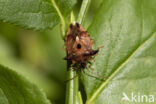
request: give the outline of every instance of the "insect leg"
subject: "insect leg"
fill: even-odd
[[[64,57],[63,59],[68,61],[71,60],[68,56]]]
[[[75,75],[75,76],[71,78],[66,80],[65,83],[66,83],[71,80],[76,79],[74,78],[78,77],[78,74]]]
[[[98,50],[92,50],[92,51],[88,53],[84,53],[83,56],[92,56],[98,53],[100,51]]]
[[[92,77],[96,79],[101,81],[105,81],[106,80],[93,75],[86,73],[83,69],[83,73],[90,77]]]
[[[80,64],[83,69],[87,68],[86,67],[87,63],[85,62],[81,63]]]

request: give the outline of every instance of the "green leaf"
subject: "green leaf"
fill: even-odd
[[[97,48],[104,45],[104,48],[101,48],[98,54],[95,58],[95,62],[91,66],[96,70],[90,70],[90,74],[94,74],[92,75],[105,79],[102,81],[84,74],[82,78],[85,89],[87,96],[87,103],[90,104],[94,103],[95,104],[124,104],[131,103],[128,101],[122,101],[123,93],[126,93],[131,100],[131,94],[133,93],[136,95],[140,94],[141,95],[147,95],[147,96],[151,95],[156,96],[156,88],[155,90],[156,84],[155,82],[156,78],[156,47],[156,12],[156,1],[154,0],[146,1],[148,0],[105,0],[99,9],[95,17],[93,22],[87,31],[91,34],[91,36],[96,42],[95,47]]]
[[[40,88],[42,88],[48,98],[51,98],[52,101],[58,98],[58,96],[62,96],[61,90],[62,92],[61,86],[56,82],[52,80],[52,81],[48,79],[48,78],[43,75],[42,74],[44,73],[39,73],[39,69],[37,68],[31,67],[33,66],[20,59],[19,61],[17,58],[18,57],[15,57],[13,53],[14,53],[13,48],[9,42],[2,37],[0,36],[0,64],[9,68],[10,68],[15,71],[21,75],[25,77],[30,81],[36,85]],[[31,46],[29,46],[29,52],[30,50],[31,52],[31,47],[33,47],[33,43],[28,40],[31,44]],[[52,33],[53,32],[48,33],[55,39],[56,36],[55,35],[51,35]],[[46,37],[46,34],[43,35],[45,36],[41,35],[39,36]],[[48,46],[46,46],[46,50],[48,48],[49,50]],[[10,28],[10,30],[14,29],[15,28]],[[32,50],[32,55],[34,55],[33,51]],[[32,36],[35,34],[29,34]],[[28,50],[28,49],[24,48],[24,50]],[[48,63],[45,64],[48,66]],[[55,30],[57,29],[52,29]],[[49,45],[48,42],[47,44]],[[56,68],[59,69],[61,68]],[[50,37],[49,39],[51,39]],[[40,52],[42,52],[41,50]],[[58,54],[57,56],[59,56]]]
[[[61,13],[65,16],[69,15],[70,11],[74,8],[73,7],[77,2],[77,0],[55,0],[57,4],[60,9]]]
[[[55,25],[59,23],[60,18],[57,9],[56,11],[56,6],[58,9],[62,9],[63,8],[66,12],[65,14],[67,15],[72,9],[76,2],[75,1],[77,0],[65,0],[63,3],[61,2],[62,5],[65,5],[59,7],[53,3],[52,2],[51,0],[0,0],[0,19],[6,22],[14,23],[14,24],[26,27],[27,28],[33,28],[38,30],[41,29],[53,28]],[[61,1],[56,0],[55,1],[59,3]],[[66,5],[68,6],[67,8],[66,6]],[[71,7],[69,8],[68,8],[69,6]]]
[[[16,73],[14,71],[0,65],[0,100],[1,104],[49,104],[49,102],[41,90],[33,84],[29,82],[24,78]]]

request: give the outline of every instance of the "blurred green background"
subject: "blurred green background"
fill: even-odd
[[[27,30],[27,29],[0,21],[0,64],[1,64],[10,68],[16,71],[24,76],[44,90],[44,91],[49,99],[54,103],[59,104],[63,104],[65,101],[65,91],[66,83],[64,82],[66,77],[66,61],[63,60],[66,54],[65,55],[65,50],[63,49],[64,43],[61,37],[60,30],[60,25],[58,25],[54,28],[52,30],[40,31]],[[91,4],[84,22],[83,21],[83,26],[86,28],[90,25],[93,18],[96,12],[96,11],[99,7],[102,0],[98,0],[98,1],[93,0]],[[75,16],[77,16],[81,5],[82,0],[79,0],[74,10]]]

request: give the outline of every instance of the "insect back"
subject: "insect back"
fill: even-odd
[[[86,68],[86,66],[88,62],[88,61],[92,59],[92,55],[93,56],[97,54],[99,50],[94,50],[92,49],[93,43],[88,33],[79,23],[74,23],[76,24],[70,24],[67,34],[65,38],[65,43],[67,54],[67,55],[64,59],[68,61],[71,61],[72,62],[72,66],[78,65],[77,66],[82,69]]]

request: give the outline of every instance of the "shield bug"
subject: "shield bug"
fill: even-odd
[[[67,34],[65,38],[65,43],[67,54],[67,55],[64,59],[68,61],[71,61],[72,63],[72,65],[77,65],[82,69],[86,68],[88,61],[92,59],[92,57],[96,55],[98,53],[99,49],[95,50],[92,49],[93,43],[93,42],[90,37],[88,33],[79,23],[74,23],[76,24],[70,24]]]

